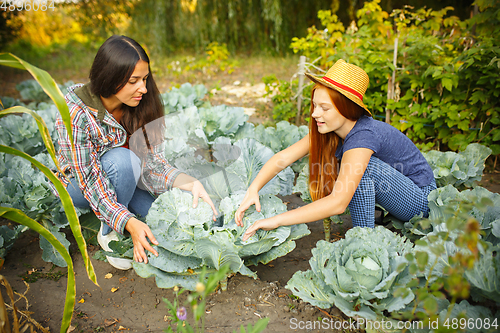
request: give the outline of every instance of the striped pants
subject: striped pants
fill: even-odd
[[[413,217],[422,213],[424,217],[427,217],[429,212],[427,196],[433,190],[437,188],[434,179],[430,185],[419,187],[410,179],[386,163],[377,158],[372,156],[365,172],[349,204],[349,208],[352,220],[353,226],[368,227],[373,228],[375,223],[375,203],[379,204],[393,216],[402,221],[408,221]]]

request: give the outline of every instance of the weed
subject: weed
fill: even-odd
[[[78,318],[82,318],[87,317],[87,314],[83,312],[78,312],[77,314],[76,312],[76,317]]]
[[[29,283],[32,283],[38,281],[38,279],[44,279],[48,280],[57,281],[62,277],[66,275],[67,273],[59,270],[55,271],[54,271],[56,266],[54,264],[52,267],[49,271],[50,272],[39,272],[35,267],[27,265],[30,269],[24,274],[23,275],[19,275],[23,280]]]

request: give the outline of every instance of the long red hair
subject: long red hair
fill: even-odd
[[[338,174],[338,162],[335,153],[339,144],[340,138],[334,131],[323,134],[319,133],[316,121],[311,118],[309,126],[310,143],[309,156],[309,188],[311,197],[313,201],[323,198],[331,193]],[[340,93],[333,89],[326,87],[332,102],[343,117],[353,121],[358,120],[362,115],[366,113],[364,109]],[[315,90],[322,85],[316,84],[313,88],[311,96],[310,116],[314,111],[314,107],[312,102]]]

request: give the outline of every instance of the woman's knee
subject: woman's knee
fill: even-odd
[[[117,147],[119,148],[114,148],[104,154],[101,158],[101,163],[105,172],[107,173],[110,178],[118,177],[121,179],[129,177],[133,177],[136,185],[140,177],[141,162],[135,153],[128,149],[121,147]]]

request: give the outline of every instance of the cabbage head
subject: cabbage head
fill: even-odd
[[[256,278],[256,274],[246,266],[265,264],[292,251],[296,247],[295,240],[311,233],[305,224],[290,226],[282,226],[271,231],[258,230],[255,235],[243,242],[242,237],[246,229],[256,221],[285,212],[287,208],[281,199],[271,194],[260,195],[261,212],[257,212],[254,206],[248,209],[243,219],[244,227],[237,226],[234,220],[234,215],[246,192],[242,191],[223,198],[218,205],[220,220],[213,222],[213,212],[208,203],[200,200],[197,208],[192,207],[193,198],[191,193],[175,188],[160,195],[153,203],[146,218],[146,222],[160,244],[152,246],[160,253],[157,257],[148,252],[148,264],[134,262],[133,266],[137,274],[144,278],[155,276],[155,282],[159,288],[168,288],[179,286],[194,291],[204,266],[210,272],[216,270],[225,265],[230,265],[230,274],[237,273]]]
[[[331,243],[320,240],[312,251],[313,256],[310,261],[311,270],[295,273],[286,286],[293,294],[310,303],[321,308],[329,308],[334,305],[348,316],[353,317],[358,316],[374,321],[385,310],[390,312],[402,309],[413,300],[414,296],[408,287],[408,295],[404,298],[392,296],[397,289],[406,285],[411,279],[408,269],[405,255],[413,251],[413,244],[404,237],[399,236],[380,226],[373,229],[356,227],[347,231],[344,239]]]

